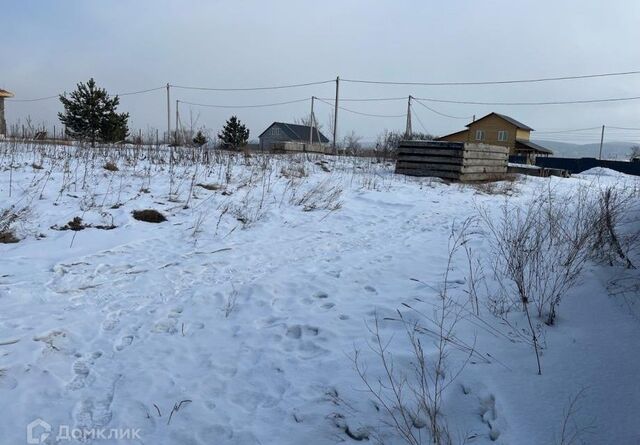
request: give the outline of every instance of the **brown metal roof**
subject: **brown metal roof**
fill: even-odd
[[[474,123],[476,123],[492,115],[495,115],[499,117],[521,129],[525,130],[534,131],[533,128],[530,127],[506,115],[500,114],[501,113],[492,112],[482,117],[471,123],[466,125],[468,127]]]
[[[553,154],[553,151],[527,140],[520,139],[516,139],[516,149],[518,148],[518,144],[520,144],[524,146],[528,149],[530,149],[534,151],[534,152],[548,154],[550,155]]]
[[[14,94],[8,91],[1,89],[0,90],[0,97],[5,98],[15,97],[14,96]]]
[[[441,140],[448,137],[460,134],[465,133],[469,131],[468,129],[464,129],[466,130],[461,130],[451,133],[436,138],[436,140]]]

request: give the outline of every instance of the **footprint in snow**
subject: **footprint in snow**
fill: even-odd
[[[97,428],[102,428],[108,425],[112,418],[111,406],[117,382],[121,375],[116,375],[112,381],[108,383],[106,387],[98,388],[94,391],[92,396],[79,402],[74,411],[75,428],[82,430],[91,430]],[[81,442],[86,442],[90,437],[84,437],[79,438]]]
[[[483,422],[488,425],[489,429],[489,436],[492,441],[496,441],[500,437],[500,432],[496,425],[496,421],[498,417],[496,406],[496,402],[495,397],[492,393],[487,397],[480,399],[481,408],[480,406],[480,414]]]
[[[310,326],[293,325],[287,328],[286,336],[290,338],[296,339],[300,339],[303,335],[317,336],[319,332],[319,328]]]
[[[0,390],[12,390],[16,388],[18,384],[18,381],[14,378],[8,375],[7,374],[6,370],[0,368]]]
[[[109,314],[109,316],[102,323],[102,329],[105,331],[110,331],[114,329],[118,324],[119,323],[119,319],[115,315]]]
[[[178,320],[174,317],[175,318],[169,318],[156,322],[152,330],[153,333],[160,333],[175,334],[177,331],[176,325]]]
[[[132,344],[133,340],[133,336],[129,335],[127,335],[118,340],[114,346],[115,351],[121,351]]]
[[[87,378],[89,377],[90,371],[89,365],[86,361],[82,360],[78,360],[74,362],[72,368],[74,375],[73,379],[66,385],[69,390],[77,390],[83,388],[87,385]]]

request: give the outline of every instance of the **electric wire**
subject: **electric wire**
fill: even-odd
[[[260,108],[278,106],[290,104],[297,103],[307,102],[311,100],[310,98],[306,98],[302,99],[299,99],[281,102],[262,104],[236,105],[230,105],[208,104],[197,103],[179,100],[178,102],[182,104],[186,104],[196,106],[211,108],[221,108],[225,109],[244,108]]]
[[[224,88],[208,87],[194,86],[176,85],[170,84],[170,87],[174,88],[191,90],[214,91],[248,91],[271,90],[275,90],[320,85],[335,82],[335,78],[334,80],[328,80],[295,84],[282,85],[276,86],[255,87],[233,88]]]
[[[388,85],[413,85],[436,86],[454,86],[477,85],[491,85],[510,84],[533,83],[537,83],[555,81],[573,80],[622,76],[635,75],[640,74],[640,71],[633,71],[615,72],[591,74],[568,76],[562,76],[522,79],[501,80],[489,81],[464,81],[442,82],[437,82],[389,81],[366,80],[360,79],[339,79],[344,82],[369,84]]]

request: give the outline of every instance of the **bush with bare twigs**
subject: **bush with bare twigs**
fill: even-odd
[[[403,309],[408,311],[409,317],[401,310],[397,310],[398,318],[385,318],[384,322],[400,322],[406,334],[410,364],[409,369],[399,366],[394,359],[394,353],[407,353],[403,351],[390,351],[390,339],[384,339],[380,329],[380,320],[377,315],[370,330],[374,340],[370,346],[376,361],[382,369],[380,375],[374,376],[367,366],[360,351],[356,350],[353,359],[355,368],[369,393],[385,415],[384,421],[408,445],[432,444],[437,445],[451,445],[454,440],[447,425],[446,414],[443,409],[445,392],[461,373],[471,357],[478,354],[473,347],[455,336],[456,325],[471,311],[467,308],[468,302],[461,304],[451,295],[449,275],[454,255],[467,243],[472,221],[467,219],[458,230],[453,230],[449,240],[449,254],[443,278],[443,283],[438,292],[437,301],[429,311],[422,311],[413,305],[403,304]],[[458,369],[449,369],[447,359],[453,348],[462,352],[466,358]]]
[[[19,208],[17,209],[12,207],[0,210],[0,243],[5,244],[16,243],[20,241],[17,234],[17,228],[19,225],[24,223],[29,213],[29,208]]]
[[[540,354],[541,344],[540,337],[543,327],[537,320],[552,326],[556,319],[559,304],[567,292],[576,285],[586,262],[590,255],[590,243],[592,235],[591,221],[588,214],[585,195],[572,197],[578,203],[572,206],[567,204],[567,197],[561,198],[551,192],[541,194],[520,206],[508,202],[503,205],[497,218],[485,209],[480,210],[481,220],[490,243],[494,276],[498,286],[498,294],[490,299],[490,307],[495,314],[508,321],[508,312],[519,307],[526,316],[527,324],[523,337],[531,343],[535,352],[539,374],[541,373]],[[513,330],[522,333],[520,329]]]
[[[631,257],[632,253],[640,246],[640,227],[638,223],[640,212],[638,208],[638,194],[634,189],[620,188],[612,186],[608,186],[599,190],[597,202],[589,208],[592,212],[593,242],[593,253],[596,258],[604,261],[611,265],[621,263],[628,269],[636,269]]]

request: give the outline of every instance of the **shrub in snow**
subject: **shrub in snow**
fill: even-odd
[[[0,210],[0,243],[4,244],[15,243],[21,241],[17,235],[17,226],[24,223],[29,213],[28,208],[16,209],[12,207],[6,209]]]
[[[631,259],[631,254],[640,244],[640,227],[638,227],[638,218],[640,211],[638,204],[637,192],[632,189],[622,190],[613,186],[609,186],[599,190],[597,204],[590,206],[592,210],[593,237],[593,253],[596,258],[605,261],[611,265],[620,262],[630,269],[636,268]]]
[[[115,163],[113,162],[107,162],[104,166],[103,168],[106,170],[114,172],[117,171],[119,171],[119,169]]]
[[[558,308],[562,298],[577,282],[588,258],[592,230],[588,216],[585,212],[584,197],[574,197],[579,204],[573,206],[568,204],[572,200],[565,197],[561,199],[550,192],[534,198],[520,206],[508,202],[503,205],[497,219],[486,210],[479,211],[491,246],[493,269],[500,293],[492,301],[493,312],[503,317],[513,308],[519,308],[525,313],[528,326],[528,335],[535,350],[539,374],[541,370],[539,356],[539,328],[534,320],[535,316],[549,326],[555,322]]]
[[[374,353],[380,369],[376,376],[364,361],[360,351],[356,350],[353,361],[356,371],[375,401],[388,418],[384,421],[391,426],[404,442],[410,445],[432,444],[437,445],[451,445],[454,441],[448,428],[443,408],[444,394],[462,371],[469,359],[473,356],[483,359],[472,346],[455,336],[455,327],[468,311],[465,305],[457,302],[450,294],[449,275],[453,267],[453,257],[467,242],[472,220],[466,220],[458,230],[453,230],[449,239],[449,254],[443,278],[443,284],[437,295],[437,301],[425,311],[404,303],[403,309],[410,311],[411,317],[405,316],[401,310],[397,310],[398,318],[385,318],[384,321],[395,321],[403,324],[408,342],[409,365],[406,369],[394,361],[394,354],[403,355],[408,351],[391,350],[391,339],[383,339],[380,329],[380,320],[377,315],[370,330],[374,340],[369,346]],[[447,359],[452,347],[460,350],[468,357],[458,370],[448,370]],[[346,429],[346,434],[353,438]]]
[[[134,219],[141,221],[152,223],[159,223],[163,222],[167,220],[165,216],[161,213],[153,209],[147,209],[143,210],[134,210],[132,213]]]

